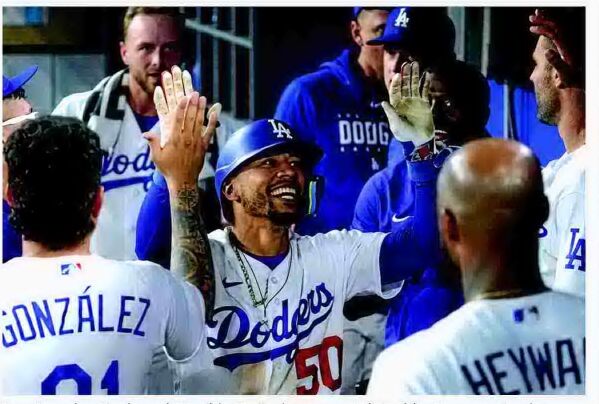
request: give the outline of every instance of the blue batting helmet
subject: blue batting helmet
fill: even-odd
[[[286,123],[276,119],[262,119],[245,126],[233,134],[220,151],[215,174],[215,186],[219,201],[222,207],[222,188],[227,179],[242,167],[266,154],[292,152],[299,154],[311,167],[319,161],[323,154],[322,150],[316,145],[299,140],[293,130]]]

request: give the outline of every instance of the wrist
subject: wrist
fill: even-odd
[[[177,195],[178,191],[188,190],[192,190],[198,188],[197,179],[186,178],[184,179],[166,178],[166,182],[170,195]]]

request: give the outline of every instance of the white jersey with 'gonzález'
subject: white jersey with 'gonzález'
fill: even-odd
[[[392,397],[408,394],[585,394],[585,319],[584,300],[578,297],[554,291],[547,292],[516,298],[471,301],[428,329],[415,334],[383,351],[375,363],[368,391],[369,395]]]
[[[213,320],[207,323],[207,349],[190,361],[176,366],[176,371],[183,394],[205,393],[304,394],[338,394],[340,390],[344,324],[343,307],[345,301],[358,294],[382,294],[379,265],[380,248],[385,234],[353,231],[334,231],[313,236],[299,236],[292,233],[289,252],[282,262],[272,270],[261,262],[239,251],[240,257],[248,272],[247,280],[229,238],[228,230],[210,233],[211,248],[216,274],[216,294]],[[267,305],[254,307],[246,281],[251,283],[257,301],[267,294]],[[390,290],[387,298],[397,290]]]
[[[3,344],[0,348],[0,395],[81,394],[143,394],[149,382],[148,377],[153,353],[163,347],[175,359],[186,359],[198,351],[204,336],[204,302],[196,288],[178,279],[159,266],[148,262],[119,262],[95,256],[66,256],[49,258],[16,258],[3,265],[0,271],[0,329]]]

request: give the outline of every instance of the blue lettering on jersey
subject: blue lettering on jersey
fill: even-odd
[[[144,187],[145,192],[149,187],[153,171],[155,170],[155,166],[150,157],[149,145],[144,152],[139,154],[131,160],[127,154],[105,154],[103,158],[102,173],[102,177],[111,174],[123,175],[131,167],[135,173],[144,173],[144,175],[127,178],[122,178],[114,180],[103,180],[102,184],[106,192],[112,189],[124,187],[141,183]]]
[[[569,251],[566,257],[568,261],[565,266],[566,269],[576,269],[585,272],[586,261],[585,239],[579,236],[580,229],[576,228],[570,228],[571,235],[570,246]],[[578,262],[578,265],[575,265],[575,262]]]
[[[119,311],[110,313],[112,325],[108,325],[107,314],[104,305],[104,298],[102,294],[96,295],[84,294],[76,297],[67,297],[24,304],[18,304],[8,310],[2,310],[2,344],[6,349],[16,345],[20,342],[25,342],[57,335],[64,335],[78,333],[109,332],[117,332],[123,334],[130,334],[140,337],[145,337],[144,325],[152,301],[146,298],[130,296],[119,296],[120,306],[117,302],[111,307],[119,307]],[[118,322],[118,327],[113,326]]]
[[[288,363],[292,362],[294,354],[303,339],[307,338],[315,327],[327,319],[331,313],[333,305],[334,297],[323,282],[308,293],[305,298],[301,298],[298,306],[290,317],[288,299],[282,300],[282,311],[280,315],[274,317],[272,326],[270,330],[262,321],[251,326],[249,317],[241,307],[231,306],[223,306],[215,309],[212,317],[207,323],[209,328],[217,329],[215,337],[207,337],[208,346],[212,349],[234,349],[243,347],[248,345],[254,348],[262,348],[271,337],[276,342],[289,341],[288,343],[271,350],[228,354],[215,358],[214,364],[228,369],[232,371],[241,365],[257,363],[267,360],[272,360],[285,355]],[[240,324],[236,334],[230,335],[232,329],[231,325],[236,323]]]
[[[562,339],[551,342],[545,342],[539,346],[530,346],[515,348],[490,353],[483,358],[474,360],[471,365],[463,364],[460,367],[462,374],[470,386],[473,394],[529,394],[533,392],[539,393],[553,390],[564,387],[568,384],[573,385],[582,385],[584,366],[584,338],[582,338],[582,357],[578,359],[573,339]],[[509,380],[517,385],[508,385],[507,380]],[[514,370],[518,372],[515,376],[511,374]]]

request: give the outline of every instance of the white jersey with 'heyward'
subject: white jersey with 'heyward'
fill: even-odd
[[[585,217],[585,176],[586,166],[590,155],[587,145],[582,146],[574,152],[564,154],[560,159],[550,162],[543,172],[545,192],[550,203],[550,212],[549,217],[541,230],[539,245],[539,259],[540,271],[547,286],[555,290],[571,293],[581,297],[585,295],[586,256]]]
[[[240,251],[238,258],[230,242],[228,230],[210,233],[212,254],[216,271],[216,297],[213,318],[207,325],[207,349],[190,361],[175,367],[182,394],[192,394],[200,392],[238,394],[246,393],[263,394],[338,394],[340,390],[344,324],[343,305],[350,297],[360,294],[382,294],[379,265],[380,249],[385,233],[368,234],[355,231],[335,231],[310,237],[291,234],[290,251],[282,262],[272,270],[261,262]],[[252,304],[249,282],[256,301],[266,297],[266,306]],[[241,270],[240,258],[246,268],[247,276]],[[396,293],[395,289],[385,293],[386,298]]]
[[[581,298],[558,292],[548,291],[526,297],[491,300],[481,300],[469,302],[427,330],[415,334],[395,344],[381,354],[375,363],[368,391],[369,395],[393,397],[406,394],[585,394],[585,317],[584,302]]]
[[[2,346],[0,350],[0,395],[25,394],[29,395],[52,394],[142,394],[146,388],[153,352],[163,348],[175,359],[185,359],[192,356],[202,344],[204,333],[204,302],[196,288],[185,283],[157,265],[146,262],[120,262],[93,256],[68,256],[51,258],[16,258],[3,265],[0,271],[0,328],[2,335]]]

